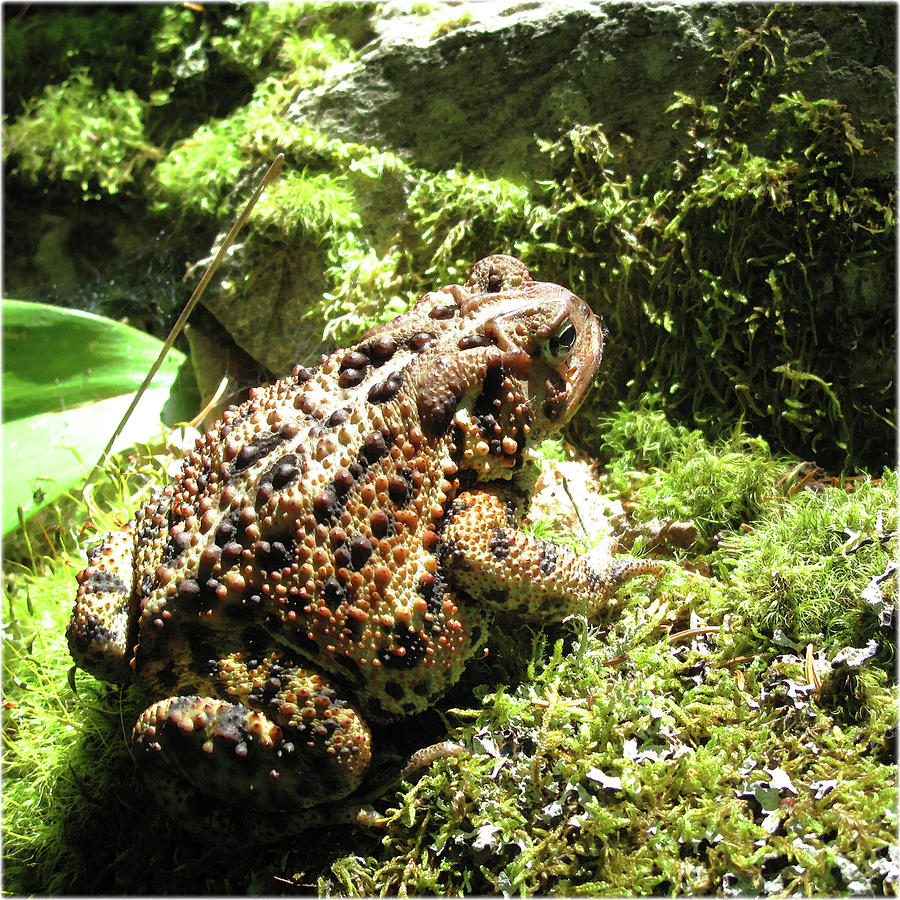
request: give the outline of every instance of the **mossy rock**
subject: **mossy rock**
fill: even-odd
[[[65,34],[88,34],[104,15],[51,7],[6,14],[8,140],[7,291],[131,316],[159,332],[196,279],[216,231],[221,239],[266,164],[280,150],[286,153],[285,183],[272,187],[205,302],[244,350],[275,375],[399,310],[419,292],[458,278],[474,260],[491,252],[516,252],[545,280],[557,280],[586,296],[611,329],[598,413],[652,389],[681,420],[708,430],[740,419],[779,446],[836,470],[890,464],[894,445],[894,285],[894,7],[869,7],[484,3],[467,15],[440,3],[401,9],[357,3],[138,9],[129,27],[142,37],[134,68],[123,68],[103,41],[67,56]],[[38,43],[52,48],[43,66],[28,66],[29,98],[19,73]],[[115,116],[113,139],[92,142]],[[591,440],[592,426],[582,417],[579,438]]]

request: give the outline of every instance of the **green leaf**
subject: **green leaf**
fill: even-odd
[[[162,346],[158,340],[121,323],[79,311],[14,300],[3,300],[3,461],[2,534],[7,534],[17,526],[19,505],[27,518],[86,476],[98,458]],[[171,349],[151,385],[133,414],[113,450],[151,439],[160,433],[163,410],[168,423],[189,417],[186,408],[165,408],[186,356]]]

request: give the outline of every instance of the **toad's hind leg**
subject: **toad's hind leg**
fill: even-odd
[[[320,675],[274,662],[270,657],[251,669],[232,659],[222,663],[232,687],[233,701],[195,696],[176,696],[157,702],[143,713],[134,729],[133,742],[140,761],[160,773],[162,783],[174,770],[200,791],[221,802],[262,809],[301,809],[346,797],[359,785],[371,760],[370,732],[355,710],[342,700]]]

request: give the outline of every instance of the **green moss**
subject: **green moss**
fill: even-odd
[[[5,128],[4,159],[10,163],[12,171],[35,183],[48,178],[78,184],[84,200],[117,193],[136,179],[138,169],[157,157],[157,150],[145,141],[143,131],[144,106],[133,91],[110,88],[103,92],[99,91],[86,71],[81,69],[59,85],[48,85],[38,99],[26,102],[22,114]]]
[[[649,389],[660,394],[671,412],[713,434],[722,420],[744,420],[773,443],[835,467],[888,464],[894,440],[892,373],[884,369],[875,377],[876,359],[891,359],[894,331],[882,327],[884,312],[876,312],[878,290],[893,291],[888,274],[873,283],[872,259],[894,252],[891,180],[874,179],[869,160],[887,159],[890,136],[881,122],[861,121],[833,99],[808,100],[796,85],[817,57],[797,55],[786,34],[793,10],[775,6],[760,27],[723,36],[721,91],[710,97],[678,95],[668,111],[679,139],[674,176],[654,182],[627,174],[625,142],[612,143],[597,125],[577,124],[557,141],[543,145],[554,172],[544,199],[530,211],[534,258],[585,297],[601,297],[616,341],[601,383],[609,397],[621,396],[626,381],[630,401]]]
[[[512,252],[513,246],[510,236],[519,233],[524,226],[529,197],[527,188],[505,179],[488,179],[460,169],[421,177],[409,199],[408,206],[416,232],[421,238],[421,244],[413,245],[419,257],[431,263],[422,268],[423,278],[453,281],[467,276],[472,260],[488,252]]]
[[[177,92],[192,80],[208,78],[213,69],[245,77],[252,85],[260,82],[274,70],[287,70],[294,82],[305,82],[310,73],[320,71],[350,54],[350,44],[346,37],[336,33],[335,26],[342,15],[365,15],[365,4],[358,4],[355,9],[344,9],[337,3],[303,3],[279,2],[270,4],[236,3],[202,10],[173,6],[164,8],[159,27],[154,35],[155,63],[155,84],[168,92]]]
[[[64,632],[71,601],[74,569],[60,564],[42,572],[42,577],[7,580],[7,629],[4,641],[4,696],[11,699],[5,704],[3,720],[4,826],[4,865],[6,889],[16,893],[66,893],[87,877],[86,861],[73,854],[69,838],[80,829],[93,831],[94,805],[85,802],[85,797],[108,795],[110,781],[125,774],[126,745],[110,740],[107,715],[115,715],[112,708],[122,700],[120,692],[104,714],[82,707],[103,696],[109,699],[109,690],[93,680],[80,679],[84,692],[81,704],[75,702],[66,674],[71,667]],[[127,794],[122,794],[122,801],[108,805],[107,826],[117,813],[121,820],[127,813]],[[132,803],[130,815],[138,814]]]
[[[402,290],[402,281],[396,272],[397,259],[382,257],[351,234],[342,241],[332,243],[327,272],[332,286],[332,290],[324,294],[322,304],[310,310],[310,317],[325,317],[327,321],[323,336],[338,346],[352,342],[369,327],[380,322],[388,321],[405,311],[415,299],[414,293]],[[386,296],[392,297],[386,304],[381,299]]]
[[[342,146],[309,126],[291,124],[283,115],[297,88],[316,84],[327,68],[350,55],[348,43],[319,27],[311,34],[280,34],[279,65],[288,71],[259,80],[249,101],[224,118],[206,122],[168,152],[152,174],[156,211],[191,211],[211,216],[218,214],[250,164],[270,161],[279,152],[286,152],[287,165],[305,169],[311,164],[336,166],[335,150]],[[305,183],[299,174],[289,172],[262,197],[266,212],[256,214],[260,224],[275,224],[286,238],[294,234],[304,213],[295,211],[291,187],[307,191],[305,202],[301,196],[299,206],[308,208],[317,187],[315,182]],[[327,233],[333,217],[316,217],[310,224],[315,231]],[[315,205],[321,210],[327,209],[335,198],[332,190],[328,189]],[[271,7],[250,4],[255,22]],[[288,26],[280,16],[274,20],[281,30]],[[336,205],[347,207],[346,191]],[[268,41],[274,41],[271,31],[274,23],[268,22]],[[330,178],[334,183],[341,177],[336,174]]]
[[[820,482],[789,460],[772,456],[765,442],[740,433],[713,445],[698,431],[671,424],[659,407],[659,397],[647,396],[638,410],[624,408],[601,423],[601,453],[609,461],[605,473],[607,488],[619,490],[628,500],[634,521],[645,522],[657,517],[685,519],[698,526],[701,540],[691,554],[708,553],[713,536],[718,550],[708,559],[732,584],[744,629],[767,643],[777,628],[800,646],[815,638],[832,654],[845,645],[860,647],[880,634],[877,610],[861,596],[871,579],[886,571],[896,527],[896,473],[886,470],[882,478],[832,485],[827,479]],[[814,489],[798,490],[806,480]]]
[[[11,6],[4,12],[3,45],[4,69],[4,114],[11,119],[19,115],[26,100],[40,95],[46,85],[62,84],[76,71],[87,71],[101,94],[111,87],[121,91],[130,89],[141,95],[151,77],[150,57],[154,55],[154,37],[168,13],[162,5],[109,6],[98,4],[93,6],[63,5],[40,9],[23,5]],[[122,46],[128,46],[130,53],[122,54]]]
[[[850,493],[844,486],[824,487],[818,492],[802,491],[790,500],[772,506],[752,530],[728,540],[727,549],[733,556],[731,576],[741,599],[736,609],[752,633],[767,635],[780,628],[801,646],[815,640],[832,654],[843,646],[862,647],[871,638],[881,637],[877,611],[861,595],[872,579],[882,574],[896,555],[896,520],[897,474],[887,470],[881,480],[864,480]],[[896,582],[894,578],[884,587],[896,593]],[[893,663],[892,652],[883,661]]]
[[[647,521],[655,517],[691,520],[697,526],[705,543],[722,529],[734,529],[761,516],[777,491],[776,484],[789,468],[788,460],[775,458],[764,440],[750,437],[736,429],[731,437],[716,443],[709,442],[700,431],[672,424],[663,411],[661,397],[646,394],[637,408],[620,407],[619,411],[601,421],[598,431],[601,436],[598,449],[602,457],[609,461],[605,474],[608,486],[627,493],[634,505],[633,515],[637,521]],[[635,470],[645,472],[636,479]]]
[[[439,24],[434,30],[431,35],[432,39],[440,38],[458,29],[463,28],[471,24],[473,20],[471,13],[467,11],[455,18],[447,20]]]
[[[329,30],[326,26],[321,25],[309,36],[290,33],[285,36],[280,51],[280,62],[291,74],[296,83],[311,87],[327,79],[327,70],[352,56],[350,43]]]
[[[176,201],[189,210],[193,209],[211,215],[219,210],[225,196],[231,190],[245,163],[245,158],[235,141],[238,131],[231,121],[204,124],[192,134],[190,140],[171,150],[155,169],[154,178],[158,186],[157,211],[165,211]],[[183,187],[188,183],[192,188],[185,194]]]
[[[283,240],[295,239],[305,233],[319,235],[334,230],[348,231],[359,226],[359,214],[354,194],[349,190],[344,178],[326,173],[311,175],[293,172],[279,179],[259,202],[252,215],[252,220],[262,227],[270,226],[276,229]]]

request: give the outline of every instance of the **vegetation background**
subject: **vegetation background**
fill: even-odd
[[[567,437],[602,463],[602,491],[621,505],[621,541],[669,558],[669,572],[651,601],[632,588],[614,622],[499,636],[438,712],[384,740],[452,736],[473,750],[470,759],[439,762],[380,804],[388,819],[380,831],[343,827],[307,833],[267,850],[184,837],[152,804],[152,786],[138,783],[126,748],[141,698],[69,670],[63,631],[84,546],[137,506],[170,464],[160,441],[136,449],[84,490],[80,484],[4,535],[4,888],[11,893],[191,892],[448,893],[897,893],[894,623],[896,600],[895,352],[895,7],[875,5],[813,14],[806,5],[675,8],[660,13],[636,3],[607,7],[611,59],[629,75],[636,47],[648,74],[670,62],[646,24],[657,14],[699,54],[697,90],[674,90],[630,125],[566,80],[541,81],[542,62],[510,92],[477,109],[485,59],[506,59],[514,72],[560,37],[556,22],[495,29],[483,5],[337,3],[189,5],[4,6],[4,297],[88,310],[163,336],[201,273],[201,265],[277,151],[286,153],[285,173],[266,193],[183,344],[203,395],[225,374],[236,397],[250,378],[270,377],[395,315],[423,290],[464,277],[470,263],[492,251],[514,252],[544,279],[564,283],[596,305],[612,334],[599,386]],[[834,57],[882,78],[863,100],[843,87]],[[4,307],[4,384],[22,384],[11,316]],[[43,358],[84,356],[84,344],[60,339]],[[373,92],[383,82],[424,106],[402,107]],[[545,514],[532,527],[557,537],[562,525]],[[679,545],[672,522],[688,523],[696,542]],[[549,468],[573,455],[561,445],[548,449]],[[383,37],[406,22],[416,40]],[[540,23],[539,4],[512,12]],[[839,47],[843,29],[868,39]],[[641,135],[665,131],[653,153]],[[53,381],[49,364],[29,379]],[[11,429],[4,391],[4,444]]]

